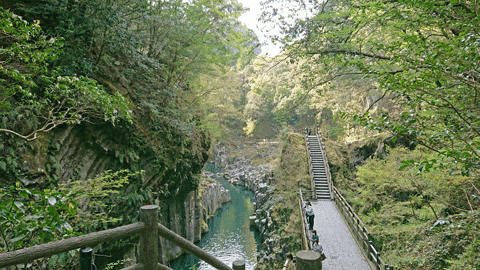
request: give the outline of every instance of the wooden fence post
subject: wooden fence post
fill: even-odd
[[[237,260],[233,262],[232,266],[233,270],[245,270],[245,263],[241,260]]]
[[[80,249],[80,269],[83,270],[91,270],[92,268],[92,255],[93,251],[92,248],[88,247]]]
[[[141,222],[145,223],[145,228],[140,234],[140,256],[139,260],[142,265],[144,270],[154,270],[158,269],[158,205],[147,205],[141,207]]]
[[[322,269],[322,260],[321,262],[319,253],[312,250],[301,250],[296,253],[296,269],[299,270],[321,269]]]

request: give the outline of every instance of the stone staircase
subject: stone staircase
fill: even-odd
[[[325,164],[324,157],[320,143],[316,135],[311,135],[307,137],[312,165],[312,169],[315,188],[316,196],[317,200],[327,199],[330,200],[331,198],[328,182],[327,174],[327,170]]]

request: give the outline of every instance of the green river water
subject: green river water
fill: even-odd
[[[249,216],[254,215],[253,199],[254,201],[254,193],[241,186],[235,186],[231,184],[224,179],[217,179],[224,187],[230,191],[232,201],[223,205],[221,209],[216,212],[215,216],[208,221],[209,233],[202,235],[202,240],[196,244],[207,252],[231,267],[233,262],[239,259],[245,262],[247,270],[253,269],[256,263],[256,258],[257,246],[259,243],[259,235],[255,229],[249,227]],[[170,263],[170,267],[175,270],[199,269],[201,270],[214,269],[214,268],[193,256],[189,254],[184,255]]]

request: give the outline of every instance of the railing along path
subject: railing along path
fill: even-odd
[[[33,260],[89,246],[94,246],[100,243],[119,239],[131,236],[140,233],[139,263],[123,269],[124,270],[172,270],[172,269],[158,262],[158,236],[162,237],[214,267],[221,270],[245,270],[245,264],[241,261],[234,261],[232,268],[228,266],[189,241],[178,235],[162,225],[158,223],[158,206],[154,205],[141,206],[140,212],[141,221],[136,223],[115,228],[48,243],[10,252],[0,254],[0,268],[31,262]]]

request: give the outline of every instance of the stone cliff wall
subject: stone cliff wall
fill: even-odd
[[[116,170],[128,168],[128,164],[134,161],[141,165],[144,172],[144,183],[156,182],[155,175],[149,167],[147,161],[141,161],[142,157],[131,157],[127,155],[121,156],[122,146],[118,139],[120,135],[111,128],[72,125],[58,128],[52,132],[30,143],[34,150],[22,155],[22,171],[25,176],[21,181],[28,186],[45,186],[53,174],[57,175],[59,182],[65,182],[71,179],[82,180],[96,177],[106,170]],[[210,217],[226,202],[230,200],[229,192],[219,183],[210,178],[206,183],[202,183],[197,190],[192,191],[183,197],[175,197],[167,201],[165,209],[160,209],[160,222],[170,229],[192,242],[200,241],[202,233],[207,232],[206,220]],[[183,251],[165,240],[161,239],[160,257],[163,262],[179,256]],[[130,257],[134,260],[135,246],[125,252],[125,256]]]

